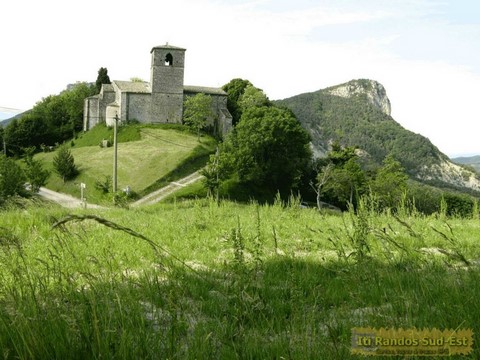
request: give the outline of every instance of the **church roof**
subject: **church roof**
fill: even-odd
[[[103,93],[104,92],[110,92],[114,91],[112,84],[102,84]]]
[[[151,52],[153,52],[154,49],[166,49],[177,50],[186,51],[186,49],[170,45],[167,43],[168,44],[156,46],[152,48]]]
[[[197,86],[193,86],[185,85],[184,88],[184,92],[187,93],[203,93],[213,95],[222,95],[227,96],[226,92],[220,88],[207,87]]]
[[[121,92],[136,93],[151,93],[151,88],[149,83],[147,82],[142,82],[120,81],[114,81],[115,84]]]

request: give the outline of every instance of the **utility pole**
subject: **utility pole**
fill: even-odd
[[[216,153],[216,199],[217,207],[219,204],[219,148],[217,144]]]
[[[114,120],[115,120],[114,125],[114,155],[113,174],[113,193],[115,194],[117,190],[117,129],[119,117],[118,119],[118,113],[116,113]]]

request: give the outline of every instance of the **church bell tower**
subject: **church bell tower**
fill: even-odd
[[[150,114],[151,122],[156,123],[182,123],[183,104],[184,74],[185,49],[166,44],[166,45],[154,47],[151,51],[151,110]]]

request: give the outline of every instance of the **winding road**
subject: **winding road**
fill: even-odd
[[[198,171],[191,174],[186,177],[170,183],[170,184],[160,189],[155,191],[136,201],[131,204],[132,207],[136,207],[146,205],[150,205],[159,202],[176,191],[203,178],[203,176]],[[107,209],[107,207],[94,204],[84,203],[81,200],[70,195],[53,191],[42,186],[37,194],[46,199],[57,203],[66,208],[81,208],[83,207],[91,209]]]
[[[176,191],[186,186],[202,179],[204,175],[201,175],[199,171],[197,171],[184,178],[177,180],[162,188],[151,193],[131,204],[132,207],[135,207],[144,205],[148,205],[156,203],[162,200]]]

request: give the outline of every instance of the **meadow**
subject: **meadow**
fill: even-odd
[[[272,205],[245,204],[205,199],[178,201],[136,209],[68,210],[36,202],[2,211],[0,215],[0,349],[4,358],[39,359],[129,359],[133,358],[160,359],[354,359],[362,357],[351,354],[351,329],[355,327],[432,328],[447,329],[470,328],[474,331],[476,344],[480,330],[480,261],[480,223],[478,219],[448,218],[441,214],[426,217],[404,208],[396,214],[378,213],[366,201],[355,211],[343,213],[320,213],[316,210],[301,208],[297,199],[293,198],[285,204],[278,200]],[[480,352],[474,344],[474,351],[461,359],[478,359]]]
[[[188,175],[204,165],[210,153],[214,152],[215,146],[215,140],[208,136],[204,136],[199,143],[196,135],[179,126],[159,125],[134,125],[119,127],[118,166],[118,188],[123,189],[129,186],[132,191],[142,196],[184,176]],[[89,203],[104,204],[111,203],[112,199],[102,194],[95,186],[96,182],[105,183],[107,177],[113,174],[113,147],[100,148],[101,140],[107,140],[113,143],[113,130],[103,125],[98,125],[86,133],[82,134],[68,145],[80,172],[74,180],[65,182],[53,171],[53,159],[57,152],[38,153],[35,158],[43,162],[45,168],[51,171],[46,187],[52,190],[62,192],[80,198],[80,183],[86,183],[85,195]]]

